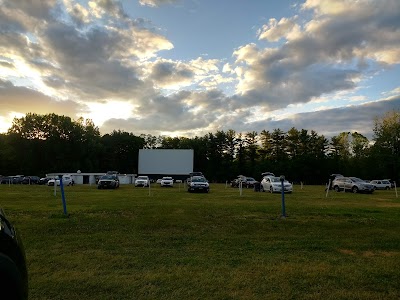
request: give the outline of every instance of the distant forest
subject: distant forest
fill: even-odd
[[[312,130],[291,128],[287,133],[278,128],[270,131],[239,133],[232,130],[220,131],[190,138],[182,137],[155,136],[147,134],[136,135],[132,133],[118,130],[108,134],[101,135],[98,127],[90,120],[79,119],[74,121],[70,117],[53,114],[42,115],[31,113],[21,118],[15,118],[7,133],[0,135],[0,175],[14,175],[18,174],[43,176],[47,173],[56,172],[104,172],[115,169],[121,173],[137,173],[139,149],[147,148],[168,149],[194,149],[194,171],[202,171],[211,182],[223,182],[231,180],[240,174],[260,179],[261,173],[267,171],[286,176],[290,181],[311,184],[325,184],[331,173],[338,173],[349,176],[355,176],[365,179],[379,179],[388,178],[398,181],[400,177],[400,111],[392,111],[374,119],[374,135],[372,141],[357,132],[343,132],[329,139]]]

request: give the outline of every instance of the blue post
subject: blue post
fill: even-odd
[[[65,197],[63,184],[62,177],[63,176],[59,176],[60,182],[60,186],[62,199],[63,207],[64,215],[67,215],[67,210]],[[56,182],[55,183],[56,185]]]
[[[285,203],[285,199],[284,186],[284,182],[285,178],[282,174],[280,177],[281,185],[281,190],[282,206],[282,217],[285,218],[286,218]]]

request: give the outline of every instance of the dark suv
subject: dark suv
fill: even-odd
[[[12,225],[6,218],[2,209],[0,209],[0,290],[1,298],[8,299],[28,299],[28,276],[27,272],[24,248],[18,234]]]
[[[103,175],[103,176],[99,178],[99,180],[97,184],[97,188],[100,189],[105,189],[109,188],[114,189],[118,188],[119,186],[120,185],[118,176],[114,174],[115,175],[106,174],[108,175]]]

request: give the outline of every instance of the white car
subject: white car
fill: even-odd
[[[147,176],[138,176],[135,181],[135,183],[134,183],[136,187],[142,186],[143,187],[148,187],[150,183],[149,177]]]
[[[383,189],[387,190],[391,189],[391,185],[390,181],[386,180],[373,180],[369,182],[369,183],[373,185],[375,189]]]
[[[173,187],[173,184],[174,182],[172,177],[163,177],[161,180],[160,185],[161,183],[161,187]]]
[[[272,176],[264,176],[262,180],[260,185],[260,189],[262,192],[267,191],[271,193],[278,192],[282,192],[282,183],[280,179],[280,177]],[[284,192],[287,193],[292,193],[293,188],[291,183],[286,180],[285,179],[283,183],[284,187]]]
[[[74,181],[71,175],[63,175],[62,178],[63,186],[70,186],[74,185]],[[58,186],[60,186],[60,179],[56,178],[55,178],[48,180],[47,185],[50,186],[54,186],[56,184]]]

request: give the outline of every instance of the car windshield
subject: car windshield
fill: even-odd
[[[250,177],[247,177],[247,181],[255,181],[255,179]]]
[[[206,182],[206,181],[204,177],[193,177],[192,180],[192,182]]]
[[[147,180],[147,177],[144,176],[140,176],[136,179],[143,180]]]
[[[355,182],[361,182],[365,183],[365,181],[359,178],[355,177],[351,177],[349,178]]]
[[[162,180],[172,180],[172,177],[163,177]]]
[[[99,179],[114,179],[114,176],[110,175],[106,175],[104,176],[103,176]]]
[[[280,182],[280,178],[278,177],[271,177],[271,182]]]

